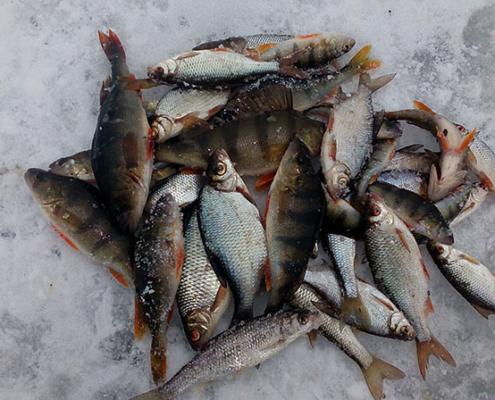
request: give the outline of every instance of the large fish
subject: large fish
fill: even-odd
[[[486,318],[491,314],[495,313],[495,277],[493,273],[477,259],[465,253],[450,246],[434,242],[428,242],[428,249],[432,257],[442,273],[461,295],[466,298],[480,314]]]
[[[253,305],[263,279],[263,268],[267,260],[267,252],[265,234],[257,208],[251,201],[246,186],[234,168],[232,162],[224,150],[215,150],[210,157],[207,173],[210,183],[204,187],[199,200],[199,220],[204,243],[213,266],[221,279],[223,286],[229,286],[233,293],[235,306],[234,320],[243,320],[253,318]]]
[[[116,219],[123,230],[132,232],[137,228],[147,198],[152,171],[153,155],[153,140],[151,131],[140,95],[137,91],[128,89],[126,84],[119,78],[130,78],[130,74],[122,44],[116,34],[110,30],[108,35],[100,32],[100,41],[104,51],[112,66],[112,73],[110,85],[103,99],[91,150],[92,158],[92,165],[97,184],[110,211]]]
[[[185,248],[185,259],[180,282],[177,292],[177,305],[189,343],[196,350],[200,350],[210,339],[214,333],[220,319],[230,303],[231,295],[229,289],[222,286],[206,254],[198,222],[197,210],[195,208],[186,225],[184,234]]]
[[[321,313],[303,310],[278,313],[260,317],[248,322],[242,322],[210,340],[203,350],[198,354],[164,385],[144,394],[132,398],[132,400],[167,400],[174,399],[188,388],[194,385],[211,381],[257,365],[269,359],[285,348],[299,337],[316,329],[320,326],[324,318]]]
[[[413,327],[416,334],[417,352],[419,368],[423,379],[426,375],[429,356],[432,354],[449,364],[455,366],[455,362],[450,354],[432,334],[427,323],[427,317],[433,313],[433,307],[428,288],[429,276],[418,246],[413,236],[405,224],[383,201],[377,194],[372,193],[369,197],[368,212],[368,225],[365,235],[365,241],[367,257],[376,283],[379,289],[383,291],[404,314]]]
[[[372,93],[385,85],[393,79],[394,75],[388,75],[372,80],[367,73],[361,76],[358,90],[349,97],[343,96],[338,98],[323,138],[321,149],[321,162],[327,190],[333,198],[341,197],[348,192],[351,179],[356,178],[369,155],[372,148],[374,117],[371,98]]]
[[[406,224],[411,231],[433,240],[439,241],[446,244],[452,244],[454,240],[453,234],[447,223],[438,209],[433,203],[412,192],[405,190],[383,182],[377,182],[369,187],[369,192],[378,194],[384,201]]]
[[[114,224],[112,217],[103,205],[101,197],[97,189],[87,183],[77,179],[58,175],[38,169],[29,169],[25,174],[24,178],[33,196],[39,204],[44,214],[64,241],[72,248],[80,251],[96,263],[107,267],[117,281],[127,287],[134,282],[134,274],[130,258],[130,238],[118,230]]]
[[[269,263],[265,271],[265,278],[267,289],[270,293],[268,309],[273,311],[279,309],[283,304],[284,300],[291,296],[302,282],[309,258],[313,252],[324,211],[324,197],[319,175],[315,173],[309,150],[297,137],[290,144],[283,157],[267,196],[265,215],[265,222]]]
[[[476,136],[470,145],[467,154],[467,167],[475,173],[481,181],[485,189],[489,191],[495,191],[495,154],[493,151],[483,140]]]
[[[305,275],[305,283],[311,286],[328,302],[327,312],[330,316],[337,317],[347,324],[353,326],[362,331],[379,336],[403,340],[413,340],[415,335],[414,330],[401,311],[381,292],[373,286],[361,280],[357,279],[357,285],[362,298],[363,303],[368,311],[369,319],[366,323],[351,316],[342,315],[342,309],[343,299],[340,285],[335,272],[328,268],[320,270],[308,269]]]
[[[260,175],[274,172],[277,168],[287,147],[294,137],[299,137],[308,146],[313,156],[319,152],[322,135],[322,127],[320,123],[311,120],[298,113],[291,111],[278,111],[238,121],[234,121],[211,129],[197,129],[190,131],[157,146],[156,158],[161,161],[183,165],[195,168],[206,169],[210,152],[221,148],[225,149],[235,163],[237,171],[242,175]]]
[[[184,258],[184,241],[182,233],[182,216],[179,208],[172,195],[168,194],[161,198],[146,217],[142,228],[139,232],[134,251],[136,297],[137,307],[141,307],[144,320],[152,336],[150,356],[152,374],[154,382],[160,382],[166,378],[167,362],[166,354],[167,348],[167,341],[166,334],[181,274]]]
[[[352,359],[356,362],[361,369],[366,382],[372,395],[375,400],[379,400],[383,398],[383,379],[401,379],[405,376],[402,371],[373,355],[362,345],[353,333],[351,328],[340,321],[321,312],[323,322],[319,328],[319,332],[327,339],[343,351]],[[323,299],[310,285],[304,283],[293,296],[290,303],[293,307],[300,308],[305,308],[311,310],[316,310],[315,303],[319,306]]]
[[[95,179],[91,163],[91,150],[85,150],[69,156],[63,157],[51,163],[49,167],[49,171],[55,174],[65,176],[76,178],[91,183],[95,183]]]

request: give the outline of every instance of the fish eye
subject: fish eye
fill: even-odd
[[[442,254],[444,253],[444,249],[443,247],[438,245],[438,246],[435,247],[435,249],[438,254]]]
[[[298,320],[301,325],[305,325],[309,322],[309,318],[307,314],[305,312],[304,314],[301,314],[298,316]]]
[[[371,209],[371,215],[374,216],[379,216],[381,213],[381,211],[379,207],[375,206],[374,205]]]
[[[191,333],[191,340],[192,342],[196,342],[200,340],[201,336],[200,332],[196,330],[193,330]]]
[[[216,165],[215,172],[216,174],[220,176],[223,176],[227,171],[227,167],[225,163],[221,162],[220,162]]]

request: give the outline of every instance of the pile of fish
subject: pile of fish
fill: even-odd
[[[191,386],[260,364],[306,333],[312,342],[318,333],[345,352],[360,367],[374,400],[383,397],[383,380],[404,378],[402,371],[373,355],[360,343],[354,329],[387,338],[416,341],[419,370],[424,379],[430,354],[455,367],[454,357],[433,335],[427,321],[434,312],[423,254],[427,250],[450,283],[485,317],[495,311],[495,276],[475,258],[453,247],[454,237],[451,228],[475,210],[495,187],[495,154],[477,135],[475,130],[453,122],[416,100],[413,109],[375,112],[373,108],[372,94],[390,82],[394,74],[372,78],[369,73],[381,64],[370,57],[371,45],[359,49],[343,67],[339,58],[351,50],[356,42],[346,35],[331,33],[292,35],[260,34],[208,42],[148,68],[148,78],[138,80],[128,69],[124,48],[112,30],[98,35],[112,73],[102,84],[100,110],[91,149],[56,161],[46,170],[28,169],[24,180],[57,233],[71,246],[104,267],[135,296],[135,337],[151,334],[150,366],[156,388],[134,399],[172,399]],[[176,302],[186,337],[197,355],[167,381],[167,331]],[[441,151],[430,151],[419,144],[397,149],[404,123],[414,124],[436,136]],[[355,277],[356,244],[363,240],[374,285]],[[256,191],[269,190],[262,215],[241,176],[257,176]],[[174,85],[157,101],[144,101],[142,92],[158,85]],[[318,252],[320,242],[330,261],[321,258],[319,268],[307,264]],[[220,320],[229,318],[231,327],[216,336]],[[352,93],[343,93],[342,84],[359,80]]]

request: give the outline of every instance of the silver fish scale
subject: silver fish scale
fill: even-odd
[[[325,238],[329,253],[333,263],[342,280],[344,288],[345,295],[350,298],[357,298],[359,294],[358,291],[356,278],[354,268],[356,249],[356,243],[354,239],[342,235],[332,234],[326,234]]]
[[[220,192],[209,186],[205,186],[200,199],[199,213],[200,225],[205,241],[205,246],[208,250],[219,262],[218,266],[227,280],[236,300],[236,310],[245,313],[251,313],[255,297],[261,284],[263,272],[263,266],[267,258],[266,239],[257,208],[238,192]]]
[[[193,310],[200,309],[210,309],[214,302],[217,293],[220,287],[220,283],[209,261],[204,247],[198,222],[197,212],[195,211],[190,218],[186,228],[184,237],[185,243],[185,260],[183,265],[181,278],[177,294],[177,303],[180,314],[184,317]]]
[[[380,182],[388,183],[402,189],[408,190],[415,193],[419,195],[424,195],[426,190],[426,184],[422,177],[413,171],[403,171],[393,170],[395,171],[384,172],[378,177],[377,181]]]
[[[495,154],[491,148],[482,140],[476,136],[475,136],[469,148],[469,152],[471,153],[467,159],[467,161],[469,168],[477,172],[485,174],[489,178],[492,183],[495,183]]]
[[[293,36],[284,34],[256,34],[252,35],[248,35],[243,38],[246,40],[246,48],[253,48],[263,44],[274,43],[279,43],[293,38]]]
[[[272,62],[262,62],[256,61],[237,53],[228,51],[216,51],[204,50],[202,51],[195,51],[196,55],[189,57],[177,60],[177,71],[175,78],[186,81],[197,82],[227,81],[240,79],[251,75],[271,73],[275,73],[279,71],[279,63],[274,61]]]
[[[421,342],[430,340],[431,334],[426,322],[425,309],[425,304],[428,298],[428,281],[423,271],[420,259],[413,246],[417,246],[412,235],[409,231],[403,232],[412,252],[406,250],[398,234],[391,234],[379,231],[371,227],[366,232],[365,240],[367,257],[376,283],[379,289],[383,291],[404,314],[415,330],[417,339]]]
[[[172,195],[179,207],[184,207],[192,203],[197,200],[200,192],[204,184],[205,180],[204,176],[199,174],[187,173],[178,173],[166,179],[165,181],[154,188],[147,201],[145,209],[149,210],[153,209],[159,199],[168,193]]]
[[[297,322],[298,313],[286,312],[269,316],[260,317],[246,323],[239,324],[221,334],[209,342],[202,352],[198,354],[187,364],[164,386],[157,391],[166,399],[172,399],[188,387],[196,383],[210,381],[233,373],[241,369],[255,366],[265,361],[286,347],[300,336],[318,327],[322,318],[313,316],[305,326]]]
[[[361,368],[365,369],[369,367],[373,361],[373,357],[359,341],[354,334],[349,326],[343,323],[339,320],[331,317],[323,313],[323,323],[318,330],[324,337],[333,343],[359,364]],[[308,284],[302,284],[290,300],[290,305],[294,307],[317,311],[316,307],[312,303],[313,301],[318,302],[323,300]]]

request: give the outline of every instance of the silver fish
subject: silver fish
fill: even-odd
[[[495,191],[495,154],[493,151],[483,140],[476,136],[470,144],[466,159],[468,168],[474,172],[475,172],[485,188],[490,191]]]
[[[277,43],[293,38],[293,35],[281,34],[261,33],[263,34],[256,34],[244,36],[239,36],[206,42],[204,42],[194,47],[193,50],[204,50],[224,47],[240,53],[250,53],[251,50],[261,45]]]
[[[413,171],[420,174],[427,174],[431,171],[431,166],[438,161],[439,157],[437,153],[425,149],[421,152],[417,151],[422,148],[422,145],[412,145],[401,148],[397,151],[389,164],[385,167],[384,172],[389,171]]]
[[[241,322],[209,341],[203,351],[198,354],[164,385],[144,394],[135,397],[131,400],[165,400],[174,399],[188,388],[199,383],[211,381],[257,365],[271,358],[301,336],[313,330],[318,329],[324,318],[321,313],[304,310],[300,310],[259,317],[249,322]]]
[[[482,186],[475,186],[470,192],[468,198],[459,214],[457,215],[451,223],[451,227],[459,223],[470,215],[477,210],[486,199],[489,192]]]
[[[426,176],[416,173],[416,172],[407,170],[403,171],[397,171],[382,172],[377,179],[377,182],[381,182],[390,184],[395,186],[401,189],[408,190],[421,196],[426,199],[427,193],[427,189]]]

